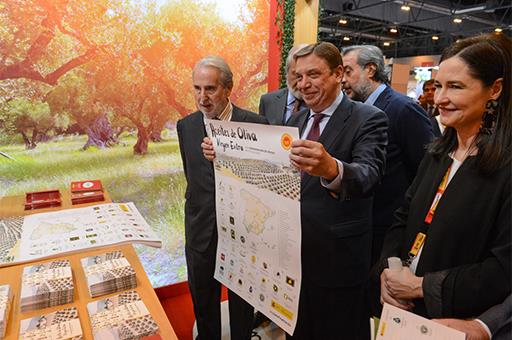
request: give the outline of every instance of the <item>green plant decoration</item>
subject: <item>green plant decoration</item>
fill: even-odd
[[[277,13],[275,23],[278,27],[278,44],[281,48],[279,76],[280,82],[280,88],[286,87],[286,59],[288,54],[294,43],[294,32],[295,10],[295,0],[278,0]]]

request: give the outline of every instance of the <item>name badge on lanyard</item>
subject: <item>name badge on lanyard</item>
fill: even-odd
[[[444,193],[447,186],[448,182],[449,175],[451,171],[451,164],[447,170],[439,186],[430,208],[426,216],[424,221],[427,228],[431,223],[434,216],[439,203]],[[414,241],[408,254],[408,258],[405,265],[410,265],[419,252],[423,246],[425,242],[426,238],[426,233],[422,232],[418,232]]]
[[[427,235],[421,232],[417,232],[419,233],[417,234],[414,242],[409,252],[409,256],[411,257],[415,257],[418,254],[424,243]]]

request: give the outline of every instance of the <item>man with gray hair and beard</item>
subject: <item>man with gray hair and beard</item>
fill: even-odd
[[[307,108],[297,87],[297,79],[295,73],[296,63],[293,56],[308,44],[300,44],[291,48],[286,59],[286,81],[287,87],[262,95],[260,99],[259,108],[259,113],[267,118],[270,125],[285,125],[292,115],[293,114]]]
[[[369,45],[357,45],[345,48],[342,53],[343,63],[345,68],[342,83],[344,92],[354,100],[360,101],[374,106],[385,112],[389,120],[387,153],[386,158],[386,169],[381,184],[377,187],[374,198],[373,219],[372,265],[379,259],[383,241],[386,231],[393,221],[393,212],[402,205],[405,193],[415,176],[419,165],[424,155],[426,145],[431,142],[433,135],[431,123],[425,111],[416,103],[406,96],[395,91],[389,86],[382,52],[378,47]]]

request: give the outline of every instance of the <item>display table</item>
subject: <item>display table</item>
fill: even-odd
[[[20,314],[19,301],[22,271],[24,266],[50,261],[49,259],[0,268],[0,284],[10,284],[14,295],[8,322],[5,339],[11,340],[18,339],[20,320],[52,312],[64,308],[73,307],[77,308],[85,340],[93,340],[87,308],[89,302],[104,299],[115,294],[106,295],[93,299],[89,298],[85,277],[80,262],[81,258],[115,250],[121,250],[136,272],[137,282],[137,291],[160,328],[161,339],[178,339],[170,324],[132,245],[115,245],[87,251],[80,251],[71,255],[55,256],[51,260],[60,259],[66,259],[70,261],[74,277],[75,290],[73,303]],[[0,197],[0,217],[16,216],[87,206],[111,202],[109,195],[105,193],[106,201],[76,205],[71,205],[69,192],[62,192],[62,207],[24,211],[24,196]]]

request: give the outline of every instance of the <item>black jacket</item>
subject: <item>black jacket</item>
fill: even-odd
[[[177,125],[177,129],[184,172],[187,182],[187,186],[185,194],[185,237],[187,246],[198,251],[204,251],[208,246],[216,230],[215,186],[213,164],[204,157],[200,144],[206,135],[204,124],[203,114],[199,110],[178,121]],[[266,124],[266,119],[254,113],[239,108],[233,105],[232,117],[232,121],[257,123]]]

